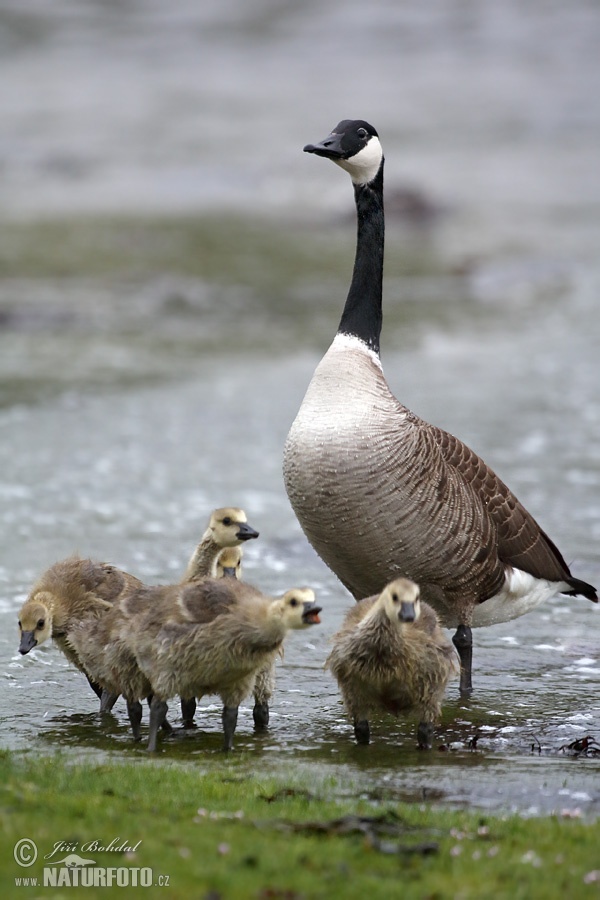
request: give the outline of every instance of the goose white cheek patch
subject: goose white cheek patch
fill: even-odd
[[[382,147],[377,136],[372,136],[364,148],[349,159],[334,160],[334,162],[350,174],[353,183],[358,184],[367,184],[373,180],[379,169],[383,155]]]

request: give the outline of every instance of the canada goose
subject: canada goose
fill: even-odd
[[[368,717],[373,708],[397,714],[415,709],[419,716],[417,735],[420,748],[430,748],[435,724],[441,712],[441,703],[448,681],[453,674],[459,675],[457,652],[441,630],[434,609],[420,601],[419,587],[412,581],[402,578],[389,583],[380,595],[362,600],[347,613],[342,627],[333,639],[333,648],[324,666],[331,670],[339,685],[347,712],[352,720],[358,743],[369,743],[370,733]]]
[[[284,477],[289,500],[310,543],[357,600],[378,593],[394,578],[402,575],[419,583],[423,598],[436,609],[444,625],[457,628],[453,640],[461,659],[460,691],[471,693],[472,629],[516,618],[556,594],[582,595],[597,603],[596,588],[574,577],[556,546],[495,473],[472,451],[452,435],[423,421],[397,400],[388,387],[380,361],[384,232],[383,185],[384,156],[376,130],[364,120],[343,120],[322,143],[307,145],[303,150],[332,160],[350,174],[354,188],[358,225],[353,276],[337,334],[315,372],[285,444]]]
[[[220,553],[226,548],[239,547],[243,542],[260,537],[259,533],[248,524],[245,511],[234,507],[216,508],[211,514],[207,528],[189,561],[181,583],[186,583],[209,576],[218,577],[217,570]],[[181,698],[182,726],[187,729],[196,728],[194,718],[197,706],[196,698]]]
[[[19,613],[20,644],[19,652],[24,655],[51,637],[69,661],[85,674],[96,695],[101,698],[103,689],[92,677],[69,642],[68,637],[71,630],[78,623],[97,619],[111,609],[114,603],[131,589],[142,586],[142,581],[112,565],[74,556],[54,563],[37,579]],[[112,703],[118,698],[114,697]]]
[[[151,686],[152,694],[148,750],[155,750],[158,729],[167,711],[167,700],[174,695],[200,697],[206,694],[219,694],[224,705],[223,713],[224,749],[231,750],[239,703],[251,692],[257,674],[275,658],[289,629],[318,623],[320,608],[315,605],[313,592],[309,589],[293,589],[278,599],[267,597],[254,587],[231,578],[209,579],[170,587],[149,589],[156,597],[151,603],[139,592],[139,603],[134,594],[124,602],[131,614],[125,639]],[[139,614],[134,609],[137,602]]]
[[[208,526],[200,541],[189,561],[181,583],[188,582],[198,578],[209,576],[216,561],[216,556],[221,549],[225,547],[237,546],[241,543],[258,537],[259,533],[248,524],[246,514],[242,509],[230,507],[216,509],[212,512]]]

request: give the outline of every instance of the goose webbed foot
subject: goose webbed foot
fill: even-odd
[[[223,747],[223,751],[230,751],[233,747],[233,737],[237,723],[238,713],[238,706],[224,706],[222,716],[224,738]]]
[[[417,732],[418,748],[422,750],[427,750],[431,749],[434,735],[434,727],[432,723],[421,721],[418,726]]]
[[[142,704],[138,701],[127,701],[127,709],[132,730],[135,742],[140,740],[140,729],[142,718]]]
[[[358,744],[370,744],[370,729],[368,720],[364,719],[362,720],[354,720],[354,732],[356,740]]]
[[[264,730],[268,727],[269,721],[269,707],[268,702],[264,702],[260,703],[256,701],[253,710],[253,718],[256,731],[257,730]]]
[[[168,708],[167,703],[153,696],[150,705],[150,721],[149,738],[147,748],[151,753],[157,750],[157,739],[158,731],[166,720],[166,715]]]
[[[454,645],[459,655],[461,667],[460,678],[460,695],[467,696],[472,693],[472,631],[470,627],[461,623],[458,627],[452,639]]]
[[[183,728],[188,729],[192,729],[197,727],[194,721],[194,716],[196,711],[197,705],[195,696],[190,698],[181,698],[181,709],[183,724]]]

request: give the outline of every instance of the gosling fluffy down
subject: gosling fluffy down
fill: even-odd
[[[71,630],[79,623],[96,620],[107,612],[123,596],[131,590],[142,586],[142,581],[110,564],[73,556],[55,563],[38,578],[19,612],[19,623],[20,637],[19,652],[24,655],[51,637],[69,661],[84,673],[96,694],[101,696],[101,688],[93,678],[68,640]]]
[[[460,672],[456,650],[440,628],[435,611],[420,600],[419,585],[403,577],[388,584],[381,594],[361,601],[347,613],[342,627],[333,638],[333,648],[325,664],[337,680],[347,712],[353,723],[356,738],[359,743],[368,743],[370,739],[369,716],[375,709],[396,714],[415,711],[419,718],[417,734],[420,748],[430,748],[435,725],[439,719],[442,699],[449,679]]]
[[[150,589],[155,596],[150,600],[147,589],[129,598],[124,603],[129,615],[126,639],[152,688],[149,749],[155,750],[157,731],[167,710],[166,701],[175,695],[201,697],[207,694],[219,694],[224,705],[223,715],[224,749],[231,750],[239,703],[253,690],[257,674],[274,660],[289,630],[300,628],[319,622],[320,608],[315,605],[313,592],[307,588],[288,591],[282,598],[268,597],[252,586],[232,578],[206,579],[191,584]]]

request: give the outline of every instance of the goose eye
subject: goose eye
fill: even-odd
[[[45,620],[44,619],[40,619],[37,623],[37,629],[39,630],[43,629],[45,624]]]
[[[231,525],[232,523],[232,518],[227,516],[222,520],[224,525],[227,526]]]
[[[362,127],[361,127],[357,129],[357,134],[360,138],[364,138],[367,137],[367,130]]]

